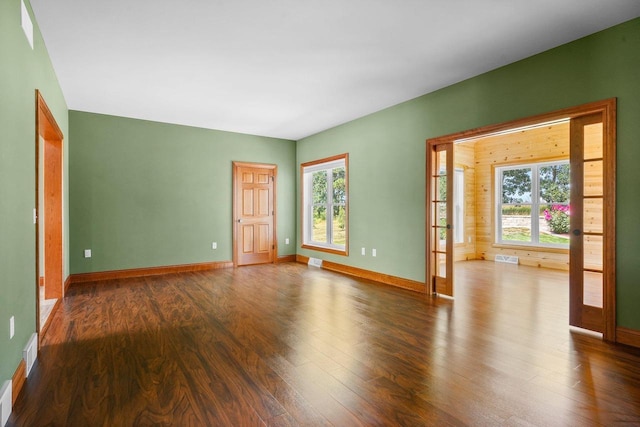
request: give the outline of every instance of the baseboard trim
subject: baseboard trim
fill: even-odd
[[[296,262],[296,255],[285,255],[281,256],[278,256],[276,260],[276,264],[277,263]]]
[[[233,267],[233,261],[223,261],[219,262],[214,262],[165,266],[141,268],[87,273],[73,274],[69,276],[70,284],[74,284],[108,280],[130,278],[169,274],[176,273],[211,270],[225,268],[229,268]]]
[[[70,284],[71,284],[71,275],[69,275],[64,282],[63,289],[63,295],[65,294],[68,289]]]
[[[616,342],[640,348],[640,330],[636,330],[628,328],[618,326],[616,329]]]
[[[26,380],[26,363],[24,359],[21,360],[12,378],[12,406],[14,405],[16,400],[24,385]]]
[[[356,267],[349,266],[329,261],[323,260],[322,264],[322,268],[332,271],[357,277],[363,279],[369,280],[397,287],[421,293],[427,293],[426,286],[424,283],[399,277],[376,272]],[[307,265],[309,258],[303,255],[296,255],[296,261]]]
[[[41,325],[38,343],[39,344],[40,342],[44,337],[51,323],[53,318],[61,303],[61,298],[57,298],[57,299],[47,319],[44,324],[45,325]]]

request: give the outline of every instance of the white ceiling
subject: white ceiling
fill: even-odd
[[[639,16],[640,0],[186,0],[30,0],[69,108],[70,109],[296,140],[521,59]]]

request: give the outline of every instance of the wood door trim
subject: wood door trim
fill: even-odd
[[[47,145],[54,146],[58,152],[53,160],[59,169],[59,185],[53,197],[56,197],[56,205],[54,222],[54,233],[56,237],[56,245],[60,246],[58,251],[60,273],[59,284],[60,288],[55,293],[59,295],[61,300],[64,296],[65,288],[63,283],[64,269],[63,227],[64,171],[64,136],[40,91],[36,88],[35,93],[35,202],[36,209],[35,230],[36,241],[35,243],[36,255],[35,271],[36,275],[36,329],[38,333],[38,347],[44,335],[40,321],[40,293],[39,289],[40,283],[40,219],[42,215],[39,202],[41,190],[39,177],[41,173],[40,166],[40,139],[44,140],[43,154],[45,166],[51,163],[50,153],[52,149],[47,150]],[[49,280],[45,277],[45,282],[54,284],[56,280]],[[50,215],[46,215],[45,221],[51,220]],[[47,206],[47,196],[45,195],[45,206]],[[57,305],[52,309],[51,318]],[[47,179],[45,175],[44,179],[46,184]],[[45,284],[45,293],[47,288]]]
[[[273,236],[272,263],[275,263],[278,257],[277,230],[277,193],[276,189],[277,183],[277,165],[273,164],[233,161],[232,164],[232,216],[232,248],[233,266],[238,267],[237,245],[238,245],[237,239],[239,234],[238,229],[238,224],[236,220],[239,216],[240,209],[238,200],[236,194],[239,185],[238,178],[238,169],[242,167],[272,170],[273,176]]]
[[[604,226],[607,231],[604,241],[604,272],[603,276],[604,284],[603,301],[604,323],[603,339],[609,341],[616,341],[616,260],[615,245],[616,225],[615,221],[616,191],[616,118],[617,114],[616,97],[602,100],[519,119],[497,124],[480,127],[438,137],[427,139],[427,151],[430,145],[474,139],[509,130],[565,119],[571,119],[596,113],[601,113],[603,118],[604,170],[604,188],[606,199],[604,217]],[[426,198],[426,219],[425,224],[429,225],[429,198]],[[426,249],[429,250],[428,236],[429,228],[425,229],[427,239]],[[426,171],[427,185],[429,182],[429,170]]]

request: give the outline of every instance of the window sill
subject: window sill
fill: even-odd
[[[329,253],[344,256],[348,256],[348,250],[346,249],[342,250],[328,247],[312,245],[308,244],[305,244],[301,245],[302,248]]]
[[[491,245],[494,248],[511,249],[518,250],[533,251],[540,252],[559,253],[568,254],[570,249],[566,248],[562,248],[542,246],[529,245],[505,244],[497,244],[495,243]]]

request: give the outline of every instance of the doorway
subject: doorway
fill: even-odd
[[[37,286],[36,299],[37,303],[36,307],[37,325],[40,341],[45,334],[52,316],[64,295],[63,266],[63,214],[62,210],[63,188],[63,135],[53,116],[40,92],[36,90],[36,210],[34,217],[36,225],[36,251],[37,257],[36,268]]]
[[[521,129],[562,122],[569,128],[571,172],[571,212],[565,242],[570,240],[569,262],[570,325],[601,332],[605,340],[615,341],[615,98],[525,119],[427,140],[427,210],[426,225],[427,281],[432,292],[453,297],[455,286],[452,263],[456,260],[452,243],[453,225],[452,217],[453,185],[442,185],[443,177],[454,176],[453,169],[454,162],[447,159],[459,154],[453,149],[454,144],[515,132]],[[496,188],[502,178],[492,172],[485,182],[474,182],[480,197],[492,197],[495,191],[489,212],[478,213],[486,222],[477,227],[488,229],[486,236],[478,238],[491,248],[488,252],[499,250],[502,239],[508,240],[513,238],[501,229],[500,215],[504,209],[530,209],[531,229],[537,232],[543,228],[543,219],[539,223],[533,210],[542,212],[540,192],[537,188],[534,202],[515,203],[503,199],[504,193]],[[556,159],[549,158],[546,165],[504,168],[504,176],[511,177],[526,173],[565,168]],[[560,214],[569,208],[567,200],[566,206],[556,202],[547,214]],[[447,166],[444,173],[442,155],[446,152]],[[539,237],[530,235],[532,247]],[[601,298],[594,297],[594,288]],[[528,159],[522,158],[520,163],[526,163]],[[559,253],[568,249],[557,248]],[[492,170],[497,170],[496,165],[492,165]],[[446,281],[442,276],[446,271]]]
[[[276,222],[275,201],[277,165],[267,164],[233,162],[233,258],[234,266],[239,266],[255,264],[271,263],[275,261],[277,252],[276,243]]]

